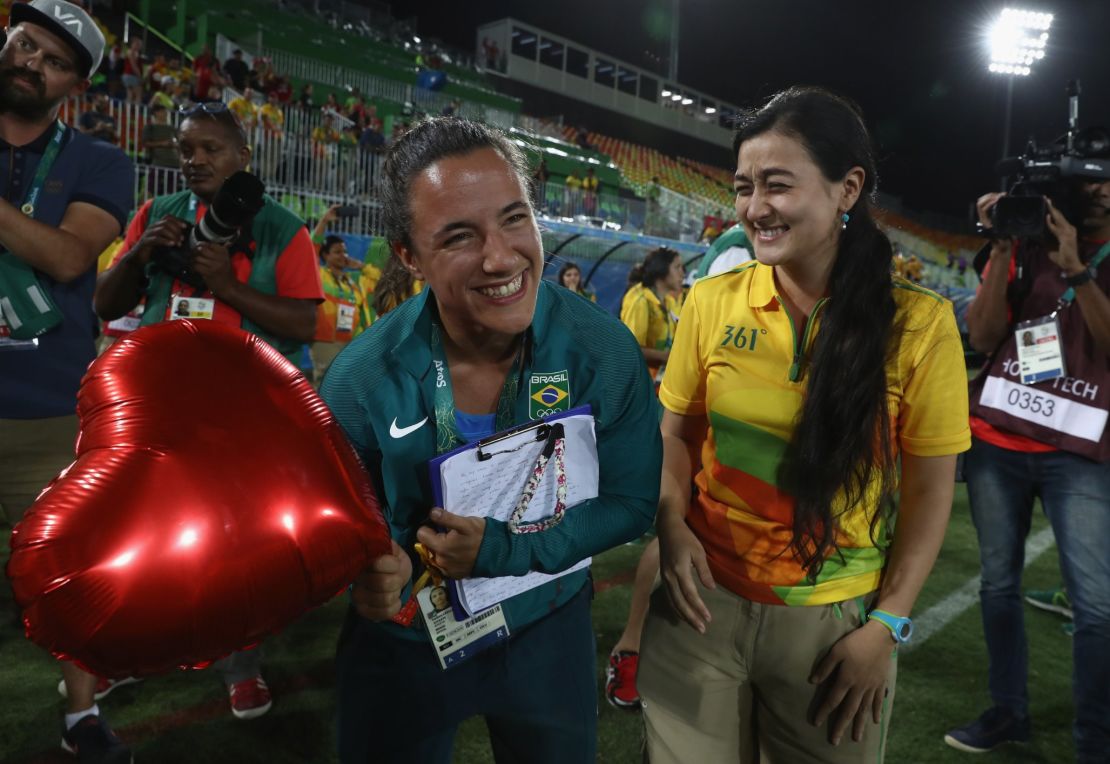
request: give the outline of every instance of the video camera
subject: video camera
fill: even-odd
[[[201,290],[206,290],[205,280],[192,267],[193,251],[201,242],[210,242],[226,246],[235,241],[243,229],[264,206],[264,184],[255,176],[245,171],[239,171],[230,176],[219,189],[199,223],[187,226],[184,246],[158,248],[152,254],[152,261],[165,272],[180,281]]]
[[[996,238],[1018,237],[1043,240],[1050,237],[1045,220],[1048,213],[1046,196],[1069,221],[1076,223],[1082,212],[1079,179],[1085,178],[1099,180],[1110,179],[1110,131],[1097,127],[1078,129],[1078,114],[1080,87],[1078,81],[1068,82],[1069,109],[1068,132],[1049,145],[1041,147],[1031,140],[1021,157],[1003,158],[995,168],[1001,177],[1016,177],[1006,196],[1002,197],[991,210],[991,229],[978,226],[980,232]]]

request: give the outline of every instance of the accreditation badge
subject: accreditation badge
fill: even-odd
[[[338,303],[337,321],[336,328],[337,332],[353,332],[356,311],[354,305],[343,303]]]
[[[509,638],[509,631],[500,605],[493,606],[473,616],[458,620],[450,603],[445,584],[423,587],[415,596],[428,634],[442,669],[447,669]]]
[[[215,300],[197,297],[189,297],[181,295],[175,295],[172,299],[170,320],[185,319],[197,319],[212,320],[214,311]]]
[[[1040,382],[1056,379],[1065,375],[1066,370],[1062,347],[1059,322],[1055,314],[1032,319],[1019,323],[1016,328],[1015,333],[1020,379],[1022,385],[1030,385]]]

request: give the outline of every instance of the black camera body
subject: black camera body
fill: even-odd
[[[263,207],[265,187],[257,177],[245,171],[239,171],[227,178],[216,194],[201,220],[194,225],[185,220],[187,227],[183,245],[178,247],[161,247],[154,250],[151,257],[153,263],[173,278],[203,291],[208,289],[204,279],[192,266],[194,249],[201,243],[206,242],[228,245],[235,241]]]
[[[1003,159],[997,166],[998,173],[1005,177],[1017,177],[1005,196],[991,209],[991,235],[998,238],[1023,238],[1045,240],[1052,239],[1046,223],[1048,211],[1047,198],[1073,224],[1077,224],[1082,213],[1081,183],[1084,179],[1101,180],[1110,179],[1110,134],[1103,128],[1094,127],[1080,130],[1078,126],[1079,83],[1074,81],[1068,84],[1069,108],[1069,128],[1067,133],[1049,145],[1042,147],[1030,141],[1021,157]]]
[[[186,223],[187,229],[184,240],[187,244],[177,247],[161,247],[154,250],[151,257],[152,262],[163,271],[177,280],[203,291],[207,291],[207,286],[202,276],[193,269],[192,264],[193,255],[191,250],[194,245],[194,225]]]

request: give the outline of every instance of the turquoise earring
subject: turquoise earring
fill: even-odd
[[[850,215],[846,212],[841,215],[842,226],[841,224],[842,230],[846,229],[848,223],[850,219]]]

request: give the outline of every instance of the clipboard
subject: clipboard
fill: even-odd
[[[529,477],[528,469],[545,449],[550,452],[557,437],[565,437],[568,450],[566,459],[575,469],[569,469],[567,509],[597,496],[598,470],[596,452],[596,436],[591,406],[582,406],[500,432],[440,455],[429,461],[429,475],[435,504],[458,514],[479,515],[460,506],[450,507],[451,495],[445,496],[444,474],[456,484],[452,494],[481,492],[483,503],[492,490],[492,510],[484,515],[498,518],[519,497]],[[523,576],[492,579],[468,579],[464,582],[451,581],[448,590],[452,607],[457,619],[469,618],[486,608],[468,607],[468,592],[476,592],[476,599],[480,601],[501,590],[513,592],[507,598],[589,565],[591,559],[587,558],[559,574],[550,575],[533,571]],[[542,515],[554,502],[554,470],[548,468],[540,481],[537,492],[528,509],[529,516]],[[510,464],[507,479],[485,480],[481,477],[495,475],[499,464]],[[465,475],[469,488],[458,489],[459,475]]]

